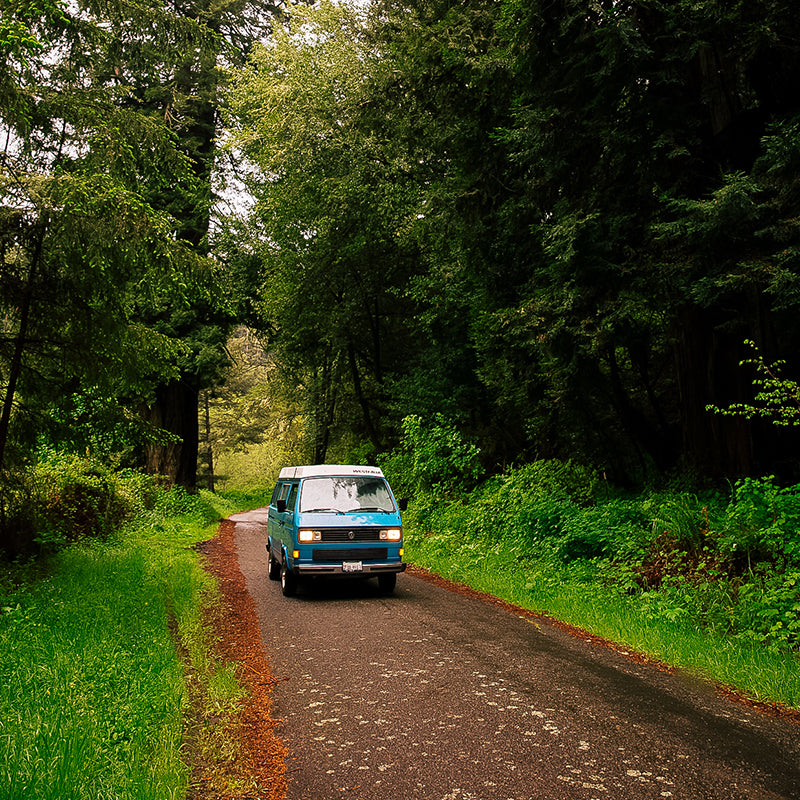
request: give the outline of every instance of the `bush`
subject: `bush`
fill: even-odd
[[[93,459],[43,449],[36,464],[29,470],[3,474],[0,490],[0,548],[12,557],[29,554],[53,552],[71,543],[87,539],[105,540],[130,516],[155,506],[158,498],[165,494],[154,479],[132,470],[115,473]]]
[[[485,538],[512,537],[536,549],[558,550],[556,540],[563,536],[569,519],[574,518],[584,506],[592,504],[597,482],[593,472],[570,462],[550,460],[535,462],[520,468],[512,469],[501,475],[487,481],[470,495],[471,522],[470,526],[476,535]]]
[[[774,649],[782,649],[787,646],[797,648],[800,643],[800,571],[794,571],[783,574],[775,574],[765,571],[739,587],[738,600],[734,612],[734,619],[740,638],[766,645]]]
[[[784,569],[800,567],[800,486],[778,487],[773,475],[762,479],[746,478],[736,483],[733,497],[728,505],[720,522],[720,547],[738,566],[740,571],[752,571],[755,562],[768,561]]]
[[[126,515],[128,509],[122,496],[116,492],[114,476],[96,462],[71,455],[48,452],[43,454],[32,473],[33,489],[31,511],[37,526],[37,543],[45,549],[52,549],[71,542],[86,538],[106,539]]]
[[[617,499],[604,504],[588,508],[577,508],[575,513],[564,519],[561,529],[561,534],[556,551],[563,561],[599,558],[631,558],[641,551],[646,533],[646,524],[640,503]]]
[[[389,479],[397,492],[417,495],[427,492],[450,494],[461,492],[474,486],[482,472],[479,458],[480,452],[476,445],[468,441],[456,427],[441,414],[436,414],[431,422],[424,423],[421,417],[414,415],[407,416],[402,422],[403,434],[400,447],[393,453],[379,460]]]

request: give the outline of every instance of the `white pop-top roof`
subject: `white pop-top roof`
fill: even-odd
[[[383,477],[383,473],[380,468],[371,466],[347,465],[308,465],[304,466],[288,467],[281,468],[279,479],[292,479],[323,476],[342,476],[361,475]]]

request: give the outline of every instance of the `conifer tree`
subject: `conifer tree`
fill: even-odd
[[[13,422],[22,457],[38,433],[47,429],[47,405],[79,386],[101,385],[107,394],[140,385],[147,373],[166,376],[173,372],[177,347],[137,322],[131,314],[131,294],[143,283],[178,298],[187,279],[201,266],[195,253],[172,237],[167,216],[147,202],[142,184],[147,179],[168,183],[183,181],[190,173],[185,156],[177,150],[164,124],[123,107],[112,86],[100,86],[95,79],[98,63],[91,55],[107,43],[106,31],[73,6],[35,2],[15,4],[4,19],[0,53],[4,66],[0,107],[4,146],[0,155],[0,274],[3,326],[0,342],[0,383],[3,392],[0,419],[0,464],[6,464]]]

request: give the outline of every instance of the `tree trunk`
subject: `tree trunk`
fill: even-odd
[[[623,383],[614,346],[606,348],[605,358],[608,368],[613,400],[617,417],[638,451],[643,449],[660,472],[674,463],[674,449],[664,431],[653,425],[641,410],[634,405]]]
[[[355,394],[362,411],[363,418],[368,438],[375,448],[379,450],[380,446],[377,434],[372,421],[372,417],[368,401],[364,393],[358,368],[357,360],[354,346],[351,341],[348,345],[348,357]]]
[[[155,443],[149,444],[145,450],[145,466],[148,473],[166,476],[170,484],[179,485],[192,492],[196,491],[196,481],[199,431],[198,414],[199,395],[197,390],[184,380],[170,382],[157,388],[155,403],[147,410],[146,417],[152,425],[167,432],[173,440],[165,444]]]
[[[197,463],[199,451],[199,388],[189,384],[185,378],[157,386],[155,404],[147,411],[147,418],[153,424],[178,437],[179,441],[163,444],[153,443],[147,446],[145,454],[146,468],[149,473],[164,475],[171,484],[180,485],[191,491],[197,491]],[[177,222],[176,237],[189,243],[203,256],[207,250],[207,237],[210,219],[210,177],[213,160],[215,109],[209,101],[201,101],[194,121],[181,135],[189,141],[188,154],[192,160],[195,174],[198,179],[198,194],[180,196],[169,210]],[[184,90],[191,95],[192,85],[188,83]],[[211,80],[207,75],[201,75],[198,81]],[[185,337],[189,334],[185,330],[181,335]]]
[[[30,266],[20,308],[20,319],[11,360],[2,411],[0,415],[0,471],[3,467],[11,417],[16,392],[16,388],[22,369],[22,361],[27,341],[30,313],[33,302],[34,284],[43,246],[45,226],[42,226],[37,239]]]
[[[741,341],[746,337],[720,332],[709,318],[710,311],[688,306],[680,310],[678,320],[679,329],[675,338],[676,370],[683,455],[686,460],[698,468],[701,473],[714,476],[746,475],[752,471],[754,456],[751,424],[746,420],[715,415],[705,409],[710,404],[724,407],[744,399],[742,371],[739,367]]]
[[[317,376],[319,383],[317,387],[317,394],[314,411],[315,426],[314,445],[314,463],[319,464],[325,463],[330,439],[330,434],[334,419],[336,403],[336,394],[334,376],[334,364],[332,359],[326,359],[322,369],[321,376]]]
[[[206,456],[208,473],[207,482],[208,491],[215,492],[214,464],[213,449],[211,435],[210,412],[210,403],[209,392],[204,392],[204,418],[206,451]]]

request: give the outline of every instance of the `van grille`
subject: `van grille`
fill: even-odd
[[[317,548],[312,551],[312,560],[321,562],[386,560],[388,555],[388,548],[383,548],[326,548],[328,549]]]
[[[380,541],[380,528],[370,528],[359,527],[355,528],[325,528],[321,529],[321,541],[335,543],[362,542],[375,542]]]

